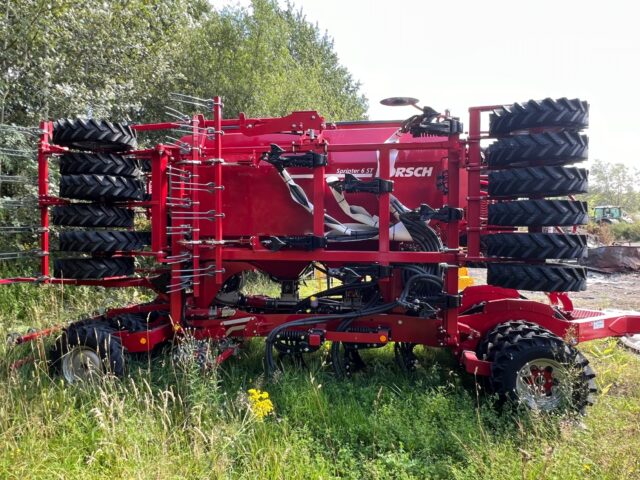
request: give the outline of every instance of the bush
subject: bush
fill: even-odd
[[[615,239],[618,241],[623,241],[636,242],[640,241],[640,223],[634,223],[630,224],[626,223],[619,223],[611,226],[611,230]]]

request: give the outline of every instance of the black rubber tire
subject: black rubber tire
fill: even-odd
[[[575,132],[565,131],[561,132],[551,132],[527,135],[517,135],[500,139],[488,147],[485,152],[485,160],[488,166],[496,168],[527,166],[532,164],[541,165],[559,165],[582,161],[588,159],[588,137]]]
[[[134,226],[134,211],[130,209],[121,208],[103,205],[91,204],[71,204],[73,205],[55,206],[52,210],[52,215],[51,217],[53,225],[64,226],[91,227],[101,227],[114,228],[119,227],[126,228],[130,228]]]
[[[531,100],[524,103],[517,103],[494,110],[490,117],[490,124],[489,129],[490,135],[501,135],[513,132],[535,128],[565,128],[575,130],[579,130],[588,126],[589,122],[589,106],[587,102],[576,99],[561,98],[557,100],[548,98],[539,101]]]
[[[145,313],[127,313],[118,315],[107,320],[111,327],[118,331],[138,332],[148,330],[148,320],[147,322],[148,315]]]
[[[145,246],[150,244],[150,233],[144,232],[116,231],[108,231],[69,231],[61,232],[59,238],[60,242],[59,249],[63,251],[84,252],[93,254],[103,252],[130,251],[137,251],[142,250]]]
[[[53,371],[57,373],[61,373],[61,364],[63,356],[76,346],[84,346],[97,352],[102,361],[106,373],[120,377],[125,375],[125,358],[126,352],[119,337],[113,334],[116,330],[103,320],[97,319],[88,319],[76,322],[70,325],[63,330],[62,334],[56,341],[49,353],[49,363]]]
[[[591,368],[587,359],[577,350],[552,333],[540,327],[534,328],[530,324],[526,324],[521,327],[517,326],[518,322],[508,322],[509,326],[505,330],[495,341],[490,350],[490,356],[492,360],[490,383],[493,391],[503,399],[517,403],[523,403],[516,391],[517,372],[529,362],[538,359],[546,359],[553,360],[569,370],[570,383],[565,387],[570,388],[570,394],[565,404],[558,405],[557,410],[571,410],[581,412],[588,406],[593,404],[597,390],[595,382],[595,373]]]
[[[534,167],[493,171],[489,172],[488,194],[493,197],[500,197],[505,198],[510,197],[545,196],[550,197],[586,193],[588,189],[588,170],[582,168],[550,166]]]
[[[524,200],[493,204],[488,205],[488,224],[498,226],[568,226],[586,224],[589,220],[587,202],[564,200]]]
[[[492,362],[495,360],[496,348],[507,336],[514,336],[519,335],[524,337],[529,336],[533,333],[543,335],[548,334],[553,335],[551,332],[537,324],[520,320],[498,324],[486,333],[476,347],[476,354],[478,359]]]
[[[588,250],[586,235],[574,235],[555,233],[502,233],[483,236],[488,257],[502,257],[533,260],[558,259],[571,259],[586,258]]]
[[[487,284],[507,288],[519,290],[551,292],[582,291],[586,290],[587,282],[586,271],[585,267],[561,264],[551,264],[533,265],[513,263],[487,263]]]
[[[137,147],[136,132],[128,125],[101,120],[89,119],[60,119],[53,123],[53,143],[60,146],[64,146],[81,150],[90,150],[110,152],[121,152],[131,150]]]
[[[79,175],[65,175],[61,176],[60,185],[60,196],[66,198],[100,201],[111,201],[142,200],[144,196],[145,190],[143,182],[137,179],[125,177],[108,175],[102,175],[83,174]]]
[[[79,258],[57,259],[54,262],[54,277],[61,278],[85,280],[90,279],[100,279],[108,277],[113,277],[128,276],[134,274],[134,259],[130,257],[116,257],[114,258]]]
[[[92,174],[113,175],[131,177],[138,177],[143,173],[139,163],[136,159],[115,154],[107,153],[96,153],[70,152],[60,157],[60,172],[62,175],[79,174]]]

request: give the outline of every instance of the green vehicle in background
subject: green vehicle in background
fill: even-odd
[[[631,217],[618,206],[596,206],[594,209],[594,215],[592,219],[595,223],[602,224],[633,223],[633,221]]]

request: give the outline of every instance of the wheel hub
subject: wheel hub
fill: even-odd
[[[531,409],[548,411],[557,408],[564,399],[567,398],[567,389],[569,386],[565,369],[562,364],[554,360],[548,359],[536,359],[526,363],[518,372],[516,383],[516,392],[519,399],[528,405]]]
[[[78,381],[86,381],[101,375],[103,372],[103,365],[99,355],[96,351],[84,346],[77,346],[72,349],[62,357],[62,372],[65,379],[68,383],[74,383]]]

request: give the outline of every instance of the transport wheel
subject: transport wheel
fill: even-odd
[[[586,169],[571,167],[544,166],[494,171],[489,172],[489,179],[488,192],[490,196],[495,197],[553,196],[559,196],[584,193],[588,192],[588,173]]]
[[[128,151],[137,147],[136,133],[130,126],[118,123],[113,123],[108,121],[91,119],[87,120],[81,119],[60,119],[53,123],[53,144],[85,150],[116,152]]]
[[[476,354],[479,359],[493,362],[495,360],[496,346],[503,342],[506,337],[519,335],[525,337],[529,336],[534,333],[538,334],[551,335],[551,332],[537,324],[521,320],[516,321],[510,321],[499,324],[494,327],[486,333],[476,348]]]
[[[54,277],[61,278],[85,280],[90,279],[98,279],[112,277],[128,276],[134,274],[134,259],[130,257],[117,257],[113,258],[78,258],[58,259],[54,261]]]
[[[639,354],[640,352],[640,334],[636,334],[634,335],[628,335],[624,336],[619,339],[622,344],[626,347],[634,351],[634,353]]]
[[[60,196],[66,198],[101,201],[141,200],[143,198],[145,189],[143,182],[137,179],[126,177],[110,175],[78,174],[80,175],[62,175],[60,181]]]
[[[589,122],[589,106],[587,102],[576,99],[561,98],[556,100],[549,98],[540,101],[530,100],[524,103],[517,103],[494,110],[490,117],[489,131],[491,135],[497,135],[506,134],[517,131],[535,128],[564,128],[578,130],[587,127]]]
[[[55,206],[52,210],[52,224],[60,226],[95,227],[106,227],[113,228],[117,227],[130,228],[134,226],[134,210],[103,205],[91,204],[71,204],[73,205]]]
[[[114,231],[67,231],[59,233],[60,251],[68,251],[92,253],[124,251],[137,251],[142,250],[145,246],[150,244],[150,233],[146,232]]]
[[[93,174],[114,175],[130,177],[137,177],[142,174],[142,170],[139,164],[138,160],[120,155],[108,153],[96,153],[70,152],[60,157],[60,172],[62,175],[79,174]]]
[[[487,263],[487,284],[507,288],[519,290],[550,292],[581,291],[586,290],[586,268],[562,264],[553,264],[531,265],[515,263]]]
[[[561,132],[551,132],[527,135],[517,135],[500,139],[488,147],[485,152],[485,160],[488,166],[500,168],[523,166],[527,166],[531,164],[558,165],[582,161],[588,159],[588,137],[575,132],[565,131]]]
[[[586,202],[565,200],[524,200],[493,204],[488,205],[488,224],[499,226],[568,226],[584,224],[588,223],[589,219]]]
[[[533,260],[586,258],[588,250],[586,235],[575,235],[555,233],[550,234],[544,233],[499,233],[501,234],[486,235],[482,237],[486,246],[487,255],[491,257],[504,257]]]
[[[582,411],[589,405],[593,404],[594,395],[597,391],[594,380],[595,374],[590,367],[587,359],[574,348],[550,332],[540,327],[536,328],[528,324],[520,328],[516,324],[520,322],[509,322],[510,326],[501,335],[497,335],[495,342],[489,350],[492,361],[490,380],[491,387],[502,399],[509,400],[533,410],[546,411]]]
[[[152,316],[146,313],[124,313],[107,319],[109,326],[115,330],[120,331],[138,332],[148,330],[148,318],[152,320]]]
[[[397,364],[404,372],[409,373],[415,372],[419,363],[418,359],[414,352],[416,344],[405,342],[394,342],[394,356]]]
[[[61,373],[66,382],[71,384],[81,381],[88,381],[100,378],[110,374],[120,377],[124,375],[125,355],[125,350],[119,338],[112,334],[116,331],[103,321],[91,319],[75,323],[66,328],[56,342],[50,353],[49,361],[53,369]]]

